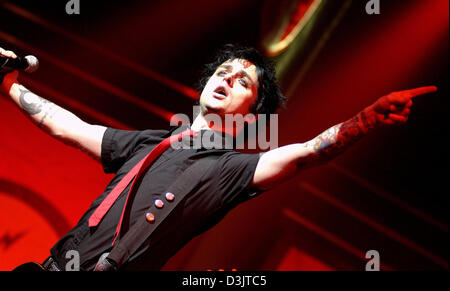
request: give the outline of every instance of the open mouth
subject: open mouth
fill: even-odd
[[[224,87],[222,86],[220,86],[216,88],[213,93],[214,93],[213,95],[217,98],[221,99],[225,99],[227,97],[227,93]]]

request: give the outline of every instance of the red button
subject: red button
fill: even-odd
[[[154,214],[153,214],[149,212],[145,215],[147,221],[151,223],[153,223],[155,221],[155,217]]]
[[[164,205],[163,201],[159,199],[156,199],[154,202],[155,206],[158,208],[162,208]]]
[[[169,192],[168,191],[165,195],[167,201],[173,201],[175,199],[175,195]]]

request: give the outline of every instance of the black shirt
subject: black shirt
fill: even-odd
[[[219,150],[221,155],[202,178],[200,185],[195,192],[189,195],[184,202],[177,206],[152,234],[151,238],[132,256],[124,268],[130,270],[159,270],[176,251],[195,236],[212,227],[232,208],[260,193],[254,189],[248,189],[259,159],[259,154],[245,154],[230,150]],[[76,249],[79,253],[81,270],[93,270],[100,255],[111,250],[112,239],[120,218],[130,184],[121,194],[97,227],[89,229],[88,219],[98,206],[122,178],[159,143],[167,137],[187,128],[183,126],[169,130],[126,131],[109,128],[105,132],[102,142],[101,160],[105,173],[115,173],[114,177],[107,186],[103,194],[94,201],[73,229],[56,243],[51,250],[52,255],[62,269],[71,258],[65,257],[67,251]],[[170,147],[157,159],[144,175],[131,203],[128,227],[145,215],[149,208],[154,207],[154,200],[163,197],[167,186],[200,156],[216,149],[193,147],[193,140],[186,140],[190,147],[177,149]],[[215,148],[223,147],[226,136],[219,132],[206,130],[201,130],[200,137],[207,133],[211,138],[211,143]]]

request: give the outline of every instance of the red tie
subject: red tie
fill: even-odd
[[[113,244],[118,236],[120,231],[128,199],[132,191],[136,181],[140,179],[141,174],[174,142],[179,140],[188,135],[192,137],[199,133],[193,131],[188,128],[184,131],[176,135],[173,135],[165,139],[160,143],[126,174],[124,178],[118,183],[101,203],[90,217],[89,220],[89,227],[97,226],[103,217],[126,187],[133,180],[122,211],[122,214],[114,235]]]

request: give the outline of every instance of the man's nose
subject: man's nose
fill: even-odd
[[[228,74],[227,76],[226,74],[225,80],[227,83],[229,87],[233,87],[233,78],[232,74]]]

